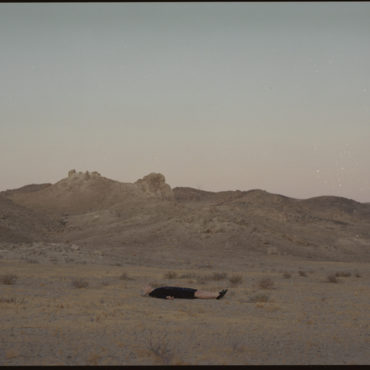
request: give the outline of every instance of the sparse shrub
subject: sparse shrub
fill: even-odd
[[[327,281],[331,283],[338,283],[338,280],[335,274],[329,274],[327,277]]]
[[[11,349],[5,352],[5,358],[8,360],[16,358],[19,354],[19,352],[15,350]]]
[[[227,273],[223,272],[222,273],[216,272],[214,272],[211,277],[213,279],[211,280],[219,281],[227,278]]]
[[[16,280],[17,280],[17,276],[14,274],[5,274],[0,276],[0,280],[3,284],[7,285],[11,285],[15,284]]]
[[[206,279],[207,280],[205,276],[198,276],[196,277],[196,281],[198,284],[202,284],[202,285],[206,283]]]
[[[298,272],[300,276],[305,277],[307,276],[306,272],[302,270],[299,270]]]
[[[361,274],[357,272],[356,271],[355,276],[356,278],[360,278],[361,276]]]
[[[195,277],[195,274],[193,273],[185,273],[183,274],[182,274],[178,277],[181,279],[190,279]]]
[[[9,298],[4,297],[0,297],[0,303],[16,303],[16,298],[13,297]]]
[[[90,354],[88,360],[88,364],[93,366],[97,366],[98,365],[100,360],[102,357],[101,355],[93,352],[91,353]]]
[[[147,339],[146,344],[146,348],[152,353],[164,364],[169,364],[174,356],[173,352],[170,346],[170,343],[167,337],[167,333],[165,332],[154,335],[150,330]]]
[[[164,276],[165,279],[173,279],[177,278],[177,273],[173,271],[169,271],[165,273]]]
[[[88,283],[85,279],[79,278],[80,279],[76,279],[72,280],[72,286],[76,288],[86,288],[88,287]]]
[[[236,285],[241,284],[243,280],[242,276],[238,274],[234,274],[236,275],[233,275],[228,279],[231,284],[235,286]]]
[[[350,277],[352,275],[351,272],[343,271],[339,271],[341,272],[336,272],[335,275],[337,277]]]
[[[21,298],[21,299],[13,297],[10,298],[6,297],[0,297],[0,303],[7,303],[24,304],[26,302],[24,297]]]
[[[269,297],[268,295],[262,294],[259,294],[255,295],[251,297],[250,296],[249,302],[255,303],[260,302],[268,302],[270,298]]]
[[[283,276],[286,280],[287,279],[291,278],[291,274],[287,272],[284,272]]]
[[[119,279],[122,280],[134,280],[130,277],[129,277],[127,272],[123,272],[120,276]]]
[[[217,281],[222,280],[227,278],[227,273],[222,272],[224,273],[215,272],[215,273],[205,275],[201,276],[198,275],[197,278],[205,282],[206,281],[210,281],[214,280]]]
[[[274,287],[274,283],[272,279],[270,278],[264,278],[260,280],[258,284],[259,288],[264,289],[272,289]]]

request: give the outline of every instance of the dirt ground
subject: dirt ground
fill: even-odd
[[[0,365],[212,365],[249,365],[364,364],[370,364],[370,272],[369,263],[311,261],[285,256],[258,256],[225,261],[219,256],[207,259],[189,256],[177,263],[164,253],[145,260],[139,256],[120,256],[56,243],[49,245],[20,245],[2,244],[0,250]],[[140,296],[141,288],[148,282],[160,285],[184,286],[213,291],[230,288],[222,300],[166,300]]]

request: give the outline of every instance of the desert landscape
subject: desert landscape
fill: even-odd
[[[0,13],[0,366],[79,365],[132,365],[370,365],[370,41],[370,2],[126,2],[1,3]],[[144,294],[149,285],[198,289],[196,298],[213,297],[209,299],[160,299]]]
[[[133,183],[125,183],[106,178],[97,172],[79,172],[72,170],[55,184],[35,184],[0,192],[0,365],[259,365],[370,364],[370,204],[333,196],[296,199],[258,189],[212,192],[186,187],[170,187],[161,173],[151,173]],[[213,291],[229,288],[222,300],[167,300],[141,296],[141,290],[148,282],[156,286],[181,286]]]

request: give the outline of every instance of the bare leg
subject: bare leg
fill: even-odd
[[[218,297],[219,293],[216,293],[207,291],[197,290],[194,294],[194,295],[196,298],[205,299],[214,299]]]

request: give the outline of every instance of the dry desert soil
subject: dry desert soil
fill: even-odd
[[[343,198],[329,196],[300,200],[258,190],[211,193],[189,188],[170,188],[161,174],[151,174],[133,183],[123,183],[105,178],[96,173],[70,171],[67,177],[55,184],[30,185],[0,193],[0,365],[255,365],[370,364],[370,205]],[[225,287],[229,290],[223,299],[167,300],[141,296],[141,289],[149,282],[156,286],[182,286],[217,292]]]

